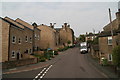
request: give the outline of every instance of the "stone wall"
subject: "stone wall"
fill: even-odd
[[[37,63],[37,58],[28,58],[30,59],[25,59],[13,61],[3,62],[2,65],[2,69],[12,68],[25,65],[33,64]]]

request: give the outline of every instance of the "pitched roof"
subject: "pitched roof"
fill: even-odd
[[[21,25],[16,22],[12,19],[8,18],[10,17],[5,17],[4,19],[17,26],[19,26],[19,27],[24,29],[24,26]]]
[[[98,37],[103,37],[112,36],[111,31],[102,31],[99,35]],[[118,30],[113,30],[113,35],[118,35],[116,34],[120,31]]]
[[[26,22],[18,18],[15,20],[15,21],[22,25],[23,25],[33,30],[35,28],[33,26]]]

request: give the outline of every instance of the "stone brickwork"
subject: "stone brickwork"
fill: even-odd
[[[66,22],[62,27],[59,32],[60,36],[60,44],[63,45],[68,45],[67,42],[70,41],[71,41],[71,44],[70,44],[72,47],[74,40],[74,32],[73,31],[70,27],[70,26],[69,24],[68,26]]]
[[[9,38],[9,30],[10,24],[5,21],[4,22],[1,18],[0,20],[1,24],[0,22],[0,27],[1,29],[0,30],[3,30],[1,31],[0,32],[0,41],[1,39],[0,43],[1,47],[0,46],[1,51],[0,49],[1,52],[0,53],[1,57],[0,55],[1,61],[0,62],[4,61],[2,62],[8,61],[8,52]]]
[[[2,67],[3,69],[10,68],[14,68],[20,66],[32,64],[34,64],[38,62],[37,58],[31,58],[27,59],[24,59],[16,61],[11,61],[2,63]]]
[[[41,34],[40,38],[41,36],[40,43],[40,48],[43,49],[52,48],[53,50],[56,46],[55,32],[56,32],[54,29],[48,26],[44,25],[40,25],[37,27],[41,30]]]

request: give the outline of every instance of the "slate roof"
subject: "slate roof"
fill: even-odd
[[[111,31],[103,31],[97,36],[99,37],[103,37],[112,36],[111,33]],[[113,30],[113,36],[118,35],[116,34],[120,32],[120,30]]]

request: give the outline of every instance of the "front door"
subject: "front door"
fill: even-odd
[[[19,60],[19,55],[20,53],[18,51],[17,56],[17,60]]]

